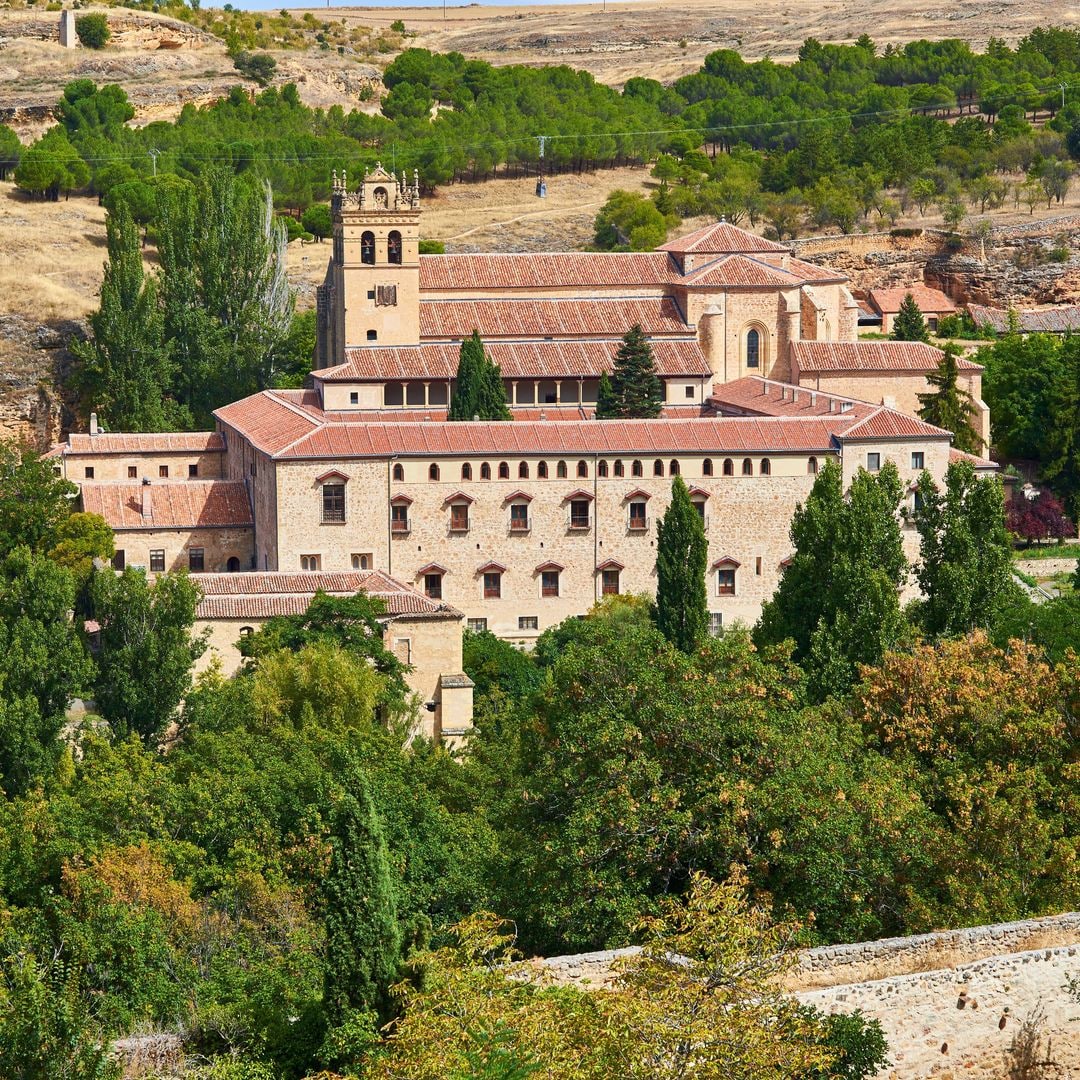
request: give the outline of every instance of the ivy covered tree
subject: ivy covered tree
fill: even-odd
[[[601,383],[601,393],[598,398],[596,415],[598,419],[627,418],[655,418],[660,415],[663,405],[663,385],[656,371],[655,362],[650,343],[639,325],[635,325],[625,335],[616,353],[609,382],[609,391]]]
[[[907,293],[901,303],[900,309],[893,321],[893,326],[891,338],[898,341],[910,341],[929,342],[929,331],[920,308],[911,293]]]
[[[959,385],[958,359],[961,349],[953,342],[947,342],[944,347],[937,369],[927,375],[927,381],[934,389],[924,394],[918,394],[920,404],[919,417],[929,423],[954,433],[953,445],[965,452],[977,455],[983,451],[983,441],[974,428],[971,421],[973,402],[971,395]]]
[[[463,341],[460,349],[458,369],[448,416],[449,420],[456,421],[477,419],[491,421],[500,421],[512,419],[506,400],[506,395],[499,366],[490,360],[486,353],[478,331],[474,330],[472,335]]]
[[[681,476],[676,476],[672,483],[672,497],[668,508],[657,526],[657,625],[666,638],[684,652],[692,651],[708,631],[707,594],[705,576],[707,544],[701,516],[691,501],[687,487]]]

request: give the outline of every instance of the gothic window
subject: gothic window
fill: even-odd
[[[361,261],[363,264],[374,265],[375,261],[375,237],[373,232],[369,231],[365,231],[361,237]]]
[[[760,332],[753,328],[748,331],[746,338],[746,364],[747,368],[758,368],[760,364],[761,340]]]
[[[669,475],[675,476],[680,474],[680,463],[674,459],[670,462],[669,469]]]
[[[402,240],[400,232],[394,230],[388,233],[388,262],[392,264],[402,264]]]

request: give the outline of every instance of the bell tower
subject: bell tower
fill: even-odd
[[[327,277],[318,292],[318,341],[315,366],[326,367],[345,362],[345,347],[419,345],[419,233],[420,203],[418,174],[414,172],[412,183],[385,170],[379,163],[371,173],[364,174],[356,192],[348,192],[346,174],[334,174],[332,184],[333,250]]]

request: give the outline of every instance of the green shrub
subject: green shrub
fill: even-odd
[[[233,60],[234,66],[238,72],[262,86],[268,85],[276,72],[276,60],[267,53],[252,53],[241,51],[236,53]]]
[[[1058,246],[1051,249],[1048,254],[1049,261],[1057,263],[1064,263],[1068,261],[1070,257],[1070,253],[1067,247]]]
[[[913,227],[903,227],[899,228],[894,228],[890,230],[890,236],[900,238],[914,238],[922,235],[923,231],[921,228]]]
[[[403,20],[399,19],[391,23],[390,29],[397,33],[403,34],[407,31]]]
[[[445,254],[445,243],[441,241],[431,240],[419,240],[419,254]]]
[[[76,33],[81,44],[88,48],[97,49],[104,48],[111,36],[106,15],[99,13],[94,13],[77,17],[75,24]]]

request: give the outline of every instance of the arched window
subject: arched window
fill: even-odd
[[[245,626],[240,628],[239,633],[240,637],[242,638],[251,636],[254,632],[253,627],[249,626]]]
[[[491,480],[491,468],[489,463],[485,462],[481,464],[480,473],[480,480]]]
[[[713,464],[712,460],[707,458],[703,460],[702,470],[703,476],[708,476],[710,477],[714,475]]]
[[[519,464],[518,473],[520,479],[528,479],[530,471],[528,463],[522,460]]]
[[[760,367],[761,354],[761,336],[760,331],[755,328],[751,328],[747,333],[746,338],[746,364],[747,368],[756,368]]]
[[[538,479],[548,479],[548,466],[546,461],[540,461],[537,466],[537,473]]]
[[[377,341],[377,330],[373,329],[368,329],[366,332],[366,340],[371,341]]]
[[[240,571],[240,562],[239,558],[235,556],[231,556],[227,561],[227,565],[226,566],[227,572],[234,573]]]
[[[429,480],[434,481],[438,481],[440,478],[440,473],[439,466],[433,462],[429,467]]]
[[[394,230],[389,232],[388,237],[388,262],[392,264],[402,264],[402,239],[399,231]]]
[[[760,466],[759,471],[760,475],[770,475],[771,471],[771,464],[769,459],[763,458],[760,462]]]
[[[560,461],[557,463],[556,472],[557,478],[562,479],[567,477],[567,465],[565,461]]]
[[[508,463],[504,461],[499,463],[498,468],[498,475],[499,479],[510,479],[510,471]]]
[[[659,477],[664,477],[664,465],[662,460],[657,459],[654,463],[654,476]]]
[[[392,475],[395,482],[404,482],[404,469],[402,464],[396,463],[393,467]]]
[[[753,467],[751,459],[747,458],[742,462],[742,474],[746,476],[753,475]]]
[[[809,457],[807,464],[807,472],[812,475],[816,475],[818,471],[818,463],[816,457]]]
[[[608,464],[606,460],[599,460],[597,467],[597,471],[598,477],[604,478],[608,478]]]
[[[643,463],[639,460],[635,460],[632,462],[631,473],[633,477],[643,477]]]
[[[588,478],[588,465],[586,461],[582,460],[577,463],[577,478]]]
[[[722,472],[724,476],[734,476],[734,468],[732,459],[725,459],[722,466]]]
[[[622,460],[615,460],[613,468],[613,476],[620,478],[624,476],[624,468]]]
[[[463,463],[461,470],[461,480],[472,480],[472,468],[470,463]]]
[[[361,262],[372,266],[375,262],[375,237],[373,232],[369,231],[365,231],[361,237]]]
[[[669,468],[669,475],[674,476],[680,474],[680,466],[678,460],[673,459],[670,463]]]

